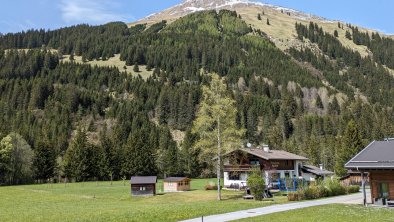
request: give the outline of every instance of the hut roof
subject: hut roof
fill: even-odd
[[[157,181],[157,176],[133,176],[132,178],[131,176],[130,184],[155,184]]]
[[[357,169],[355,170],[362,169],[394,169],[394,140],[388,140],[386,141],[374,141],[347,163],[346,163],[345,167],[348,169]]]
[[[167,177],[169,178],[165,178],[164,181],[165,182],[178,182],[187,180],[190,181],[190,179],[186,177]]]

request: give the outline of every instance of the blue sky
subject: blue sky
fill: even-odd
[[[181,2],[181,0],[72,0],[7,0],[0,9],[0,33],[17,32],[23,30],[34,28],[40,28],[51,29],[83,23],[94,24],[102,24],[111,21],[119,21],[130,22],[146,16],[150,14],[164,9]],[[365,0],[263,0],[263,2],[295,9],[332,19],[340,20],[370,28],[376,29],[385,33],[394,34],[394,0],[381,0],[377,1]]]

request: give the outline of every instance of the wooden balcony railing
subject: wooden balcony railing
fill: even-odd
[[[240,172],[243,172],[252,171],[253,167],[259,166],[257,165],[253,165],[247,164],[249,165],[224,165],[224,171],[231,172],[229,171],[238,172],[236,171]]]

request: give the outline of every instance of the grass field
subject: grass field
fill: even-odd
[[[348,221],[367,222],[372,222],[376,221],[380,222],[385,221],[394,221],[394,209],[370,208],[366,208],[362,206],[358,205],[350,205],[332,204],[334,205],[329,205],[313,207],[278,213],[271,214],[262,216],[239,220],[239,222],[267,222],[271,221],[280,222],[336,222]]]
[[[141,75],[142,78],[146,80],[148,78],[153,74],[153,70],[149,71],[147,70],[145,65],[141,65],[139,66],[140,72],[137,73],[133,71],[134,66],[126,66],[126,65],[125,61],[121,61],[120,58],[120,54],[115,54],[114,57],[109,58],[109,59],[104,61],[102,60],[97,60],[89,61],[85,62],[85,64],[90,64],[91,66],[95,66],[95,65],[99,66],[110,67],[115,67],[119,69],[121,71],[127,71],[129,74],[134,76]],[[84,62],[82,60],[82,56],[74,56],[74,61],[78,63],[83,64]],[[66,61],[70,61],[69,59],[70,55],[64,55],[63,59],[61,60]]]
[[[116,182],[111,186],[109,182],[72,183],[72,184],[31,185],[8,187],[0,187],[0,221],[173,221],[245,209],[260,207],[272,204],[283,203],[287,201],[287,197],[276,197],[274,201],[262,202],[251,200],[245,200],[241,199],[242,193],[233,191],[223,191],[224,200],[220,202],[216,200],[216,192],[203,190],[204,185],[212,180],[207,179],[196,179],[192,181],[192,191],[180,193],[172,193],[162,194],[152,197],[130,197],[130,188],[127,180],[123,186],[123,182]],[[159,192],[161,186],[159,181],[158,188]]]

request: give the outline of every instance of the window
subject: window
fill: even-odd
[[[146,187],[140,187],[140,191],[145,191],[146,189]]]
[[[386,183],[378,183],[378,197],[381,198],[388,198],[389,196],[388,184]]]
[[[259,159],[250,159],[250,165],[259,165],[260,164]]]
[[[239,173],[235,172],[229,172],[229,180],[240,180],[240,176]]]

